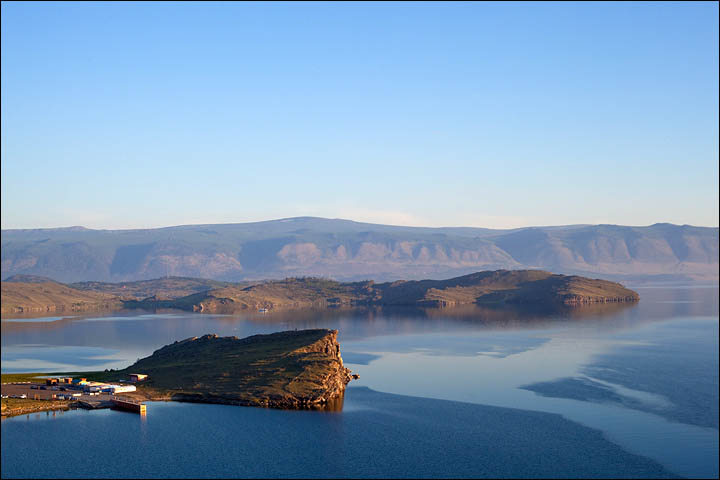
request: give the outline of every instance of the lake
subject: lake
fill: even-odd
[[[224,315],[137,311],[85,316],[2,319],[2,372],[120,369],[176,340],[208,333],[243,336],[299,328],[338,328],[344,363],[361,377],[349,384],[338,412],[290,411],[219,405],[149,402],[147,417],[112,410],[45,412],[7,419],[2,421],[2,477],[201,477],[638,477],[718,477],[718,286],[635,286],[641,297],[639,304],[584,307],[559,313],[522,310],[492,310],[469,306],[447,309],[335,309]]]

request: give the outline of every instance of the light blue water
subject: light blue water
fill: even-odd
[[[656,477],[661,476],[718,477],[718,288],[695,288],[638,288],[642,300],[637,306],[579,311],[563,315],[473,309],[419,310],[324,311],[216,316],[181,313],[110,315],[45,324],[26,322],[2,322],[2,371],[121,368],[174,340],[207,333],[243,336],[292,328],[339,328],[342,354],[347,365],[362,377],[349,385],[341,412],[295,412],[212,405],[150,402],[146,420],[132,414],[103,410],[30,415],[2,421],[2,477],[335,477]]]

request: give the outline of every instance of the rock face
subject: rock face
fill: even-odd
[[[132,372],[148,373],[149,379],[138,385],[145,398],[283,408],[322,408],[342,396],[347,383],[351,380],[350,370],[344,367],[337,338],[337,330],[318,329],[280,332],[267,335],[257,335],[243,339],[210,335],[190,338],[164,347],[117,374],[119,378]]]

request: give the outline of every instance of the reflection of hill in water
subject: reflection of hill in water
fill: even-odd
[[[446,308],[398,307],[390,306],[337,308],[333,309],[308,309],[288,311],[274,311],[267,314],[254,314],[242,315],[258,323],[267,323],[298,322],[336,318],[345,316],[362,317],[371,320],[378,318],[402,320],[410,318],[415,319],[453,319],[461,321],[471,321],[479,323],[496,324],[516,323],[523,324],[552,321],[565,321],[598,316],[611,316],[628,309],[632,309],[637,304],[610,303],[606,304],[592,304],[579,307],[558,306],[554,307],[505,306],[491,307],[472,305],[462,305]],[[220,317],[223,321],[234,322],[238,318],[237,314]]]
[[[0,324],[3,332],[8,331],[59,329],[66,327],[74,322],[89,318],[97,318],[123,316],[128,314],[133,315],[140,313],[156,313],[154,312],[145,312],[138,310],[117,310],[119,311],[105,312],[81,313],[70,315],[60,315],[56,312],[50,312],[45,314],[29,313],[16,313],[9,315],[3,315]]]
[[[590,304],[571,307],[562,305],[552,306],[547,305],[531,306],[518,305],[514,306],[506,305],[494,307],[490,306],[477,306],[471,305],[458,307],[454,309],[444,309],[448,312],[437,309],[425,309],[425,315],[431,318],[442,316],[450,316],[456,318],[468,317],[492,323],[514,321],[525,323],[541,321],[568,319],[578,319],[593,316],[608,316],[632,308],[636,304],[624,303],[608,303],[606,304]]]
[[[0,324],[0,328],[3,333],[8,332],[12,332],[28,330],[41,330],[60,329],[64,328],[73,322],[76,319],[72,317],[66,317],[56,320],[48,320],[46,321],[28,318],[29,319],[17,318],[9,320],[4,319]]]
[[[2,322],[2,332],[12,334],[21,333],[30,335],[20,343],[35,343],[35,333],[54,332],[58,342],[64,343],[65,327],[82,338],[87,336],[89,344],[103,343],[113,338],[115,345],[148,345],[154,348],[166,342],[211,331],[227,335],[263,333],[290,329],[321,328],[339,329],[341,340],[387,335],[474,329],[522,329],[590,327],[609,331],[680,316],[718,316],[718,287],[708,288],[638,288],[642,299],[636,304],[592,304],[579,307],[547,308],[542,309],[519,306],[494,307],[466,305],[441,309],[410,307],[377,307],[331,308],[278,311],[274,310],[264,314],[252,311],[231,315],[219,315],[170,310],[116,312],[100,315],[79,316],[51,322]],[[114,316],[121,320],[131,320],[144,315],[143,321],[112,321]],[[87,318],[100,320],[88,323]],[[158,317],[146,317],[156,313]]]

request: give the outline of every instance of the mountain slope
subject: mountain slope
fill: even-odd
[[[447,278],[480,270],[505,269],[543,269],[567,274],[596,275],[612,278],[643,275],[718,280],[718,228],[658,224],[646,227],[606,225],[582,225],[495,230],[478,228],[433,228],[378,225],[341,220],[303,217],[254,223],[182,226],[141,230],[44,229],[2,231],[2,277],[18,274],[47,276],[64,282],[145,280],[169,275],[233,281],[312,275],[329,277],[341,280]]]
[[[80,311],[122,308],[122,302],[113,295],[103,293],[79,290],[66,285],[50,281],[31,283],[30,282],[0,282],[1,313],[35,313]]]

